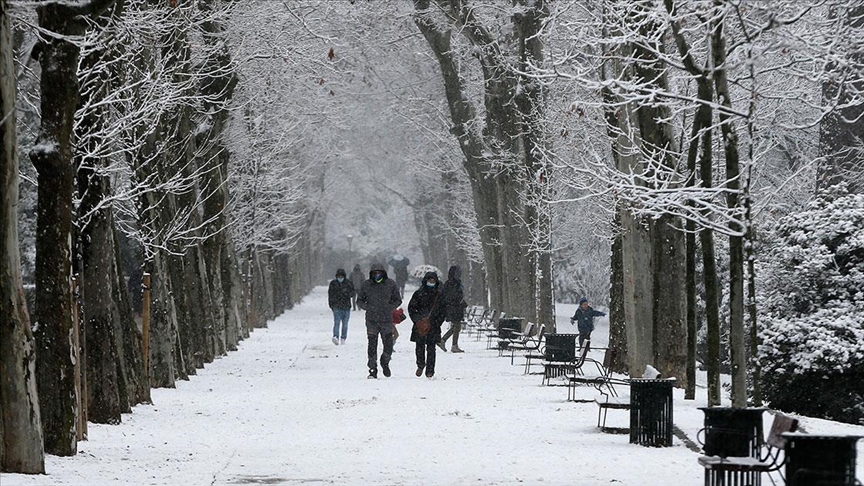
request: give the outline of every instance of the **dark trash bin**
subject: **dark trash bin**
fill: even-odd
[[[667,447],[672,446],[673,427],[673,400],[672,389],[675,379],[630,379],[631,392],[630,427],[630,443],[656,447]]]
[[[705,413],[704,424],[703,452],[705,456],[732,457],[758,457],[764,441],[763,430],[763,412],[768,409],[761,408],[705,407],[699,407]]]
[[[553,333],[546,335],[545,353],[547,361],[566,362],[576,361],[576,342],[578,334]]]
[[[794,432],[782,434],[787,440],[785,448],[787,484],[791,486],[856,486],[855,476],[856,462],[856,442],[863,436],[833,436],[817,435]]]

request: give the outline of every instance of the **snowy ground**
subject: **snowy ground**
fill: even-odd
[[[540,387],[540,376],[523,376],[522,369],[470,338],[463,339],[465,354],[440,353],[434,380],[414,377],[413,343],[408,342],[409,322],[399,325],[404,335],[396,344],[391,378],[366,380],[365,338],[361,312],[352,314],[347,345],[336,347],[330,341],[332,322],[326,303],[326,288],[319,287],[298,306],[242,342],[239,350],[213,363],[188,382],[179,382],[177,388],[153,390],[153,405],[140,405],[117,426],[90,425],[90,440],[80,444],[80,454],[71,458],[46,457],[47,476],[2,475],[1,486],[70,485],[160,485],[423,484],[668,485],[701,485],[702,469],[697,462],[697,455],[676,438],[673,448],[649,448],[628,444],[628,436],[598,433],[595,404],[566,402],[566,387]],[[703,419],[704,389],[696,402],[683,401],[683,392],[675,390],[675,424],[694,440]],[[864,428],[804,418],[808,432],[864,434]],[[558,305],[559,332],[569,332],[573,306]],[[598,345],[606,345],[607,320],[602,317],[594,337]],[[627,412],[612,410],[608,425],[628,425]],[[864,459],[859,459],[858,475],[864,478]],[[592,396],[588,388],[579,391]],[[859,458],[864,456],[859,442]]]

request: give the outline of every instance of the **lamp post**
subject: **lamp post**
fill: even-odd
[[[352,244],[354,236],[352,234],[348,234],[346,237],[348,244],[349,253],[352,252]]]

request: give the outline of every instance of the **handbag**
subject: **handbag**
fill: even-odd
[[[429,316],[425,316],[417,321],[415,324],[418,336],[424,337],[430,332],[431,328],[431,322]]]
[[[431,330],[432,325],[429,314],[418,320],[415,324],[417,333],[420,337],[425,337]],[[436,296],[430,309],[434,309],[440,294],[436,295]]]

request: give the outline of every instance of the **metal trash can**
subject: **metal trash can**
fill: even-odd
[[[576,341],[579,334],[555,334],[546,334],[545,355],[546,361],[567,362],[576,361]]]
[[[704,424],[704,437],[703,452],[705,456],[732,457],[758,457],[764,441],[762,415],[766,408],[701,407],[699,408],[705,413]]]
[[[630,427],[630,443],[654,447],[667,447],[672,446],[673,429],[673,401],[672,388],[676,379],[630,379],[631,392]]]
[[[809,486],[820,485],[843,486],[856,486],[855,476],[856,462],[856,442],[864,436],[845,435],[839,436],[816,435],[794,432],[782,434],[787,440],[785,448],[787,484],[791,486]]]
[[[511,339],[513,336],[512,332],[521,332],[523,319],[519,317],[507,317],[499,319],[498,324],[499,339],[504,340]]]

